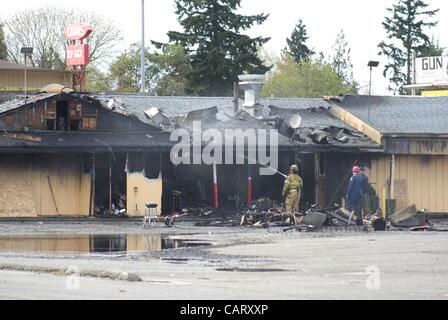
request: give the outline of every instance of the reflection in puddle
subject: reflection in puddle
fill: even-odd
[[[88,253],[105,253],[128,252],[146,252],[189,247],[208,246],[212,244],[198,240],[173,239],[166,235],[156,234],[149,235],[137,234],[109,235],[92,235],[62,235],[24,236],[14,236],[0,237],[0,252],[65,252]]]

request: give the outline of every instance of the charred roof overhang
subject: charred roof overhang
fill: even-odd
[[[398,154],[431,155],[448,155],[448,138],[423,137],[421,135],[413,137],[411,136],[401,137],[397,136],[385,138],[385,153],[398,155]]]
[[[155,133],[126,133],[82,132],[45,132],[13,133],[9,132],[0,135],[0,153],[94,153],[117,152],[140,152],[144,151],[159,152],[168,152],[174,144],[170,142],[168,133],[153,132]]]
[[[376,143],[364,134],[360,132],[336,118],[329,112],[330,105],[323,105],[318,107],[306,108],[298,109],[270,106],[272,118],[264,121],[270,121],[279,131],[284,136],[296,145],[294,149],[304,150],[314,152],[369,153],[380,153],[384,151],[381,145]],[[300,125],[297,129],[293,129],[289,123],[292,118],[297,115],[300,116],[301,121]],[[294,137],[294,141],[290,140]]]

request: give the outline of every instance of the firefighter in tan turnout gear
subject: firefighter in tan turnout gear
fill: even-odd
[[[303,184],[301,177],[298,174],[298,169],[297,165],[292,165],[290,168],[290,172],[284,183],[283,194],[283,198],[286,197],[285,203],[286,211],[289,212],[299,212],[299,206],[301,194],[301,191]]]

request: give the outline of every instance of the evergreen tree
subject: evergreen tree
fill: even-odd
[[[305,44],[309,37],[307,36],[306,25],[304,25],[302,19],[299,19],[299,21],[291,35],[291,37],[287,39],[287,47],[285,51],[290,54],[297,63],[298,63],[305,59],[309,59],[313,55],[316,53],[312,50]]]
[[[4,33],[3,26],[4,25],[0,24],[0,60],[6,60],[7,58],[7,47],[6,45]]]
[[[387,34],[388,42],[382,41],[379,45],[380,53],[378,54],[387,56],[390,60],[386,65],[384,71],[384,77],[390,76],[390,82],[397,87],[410,83],[412,56],[413,50],[418,56],[431,44],[430,38],[425,33],[425,28],[430,28],[437,25],[438,21],[428,21],[431,17],[435,16],[439,9],[431,10],[426,7],[430,6],[422,0],[398,0],[397,3],[387,10],[390,16],[386,16],[383,25]],[[405,71],[402,70],[406,67]]]
[[[433,35],[428,46],[425,47],[419,54],[420,57],[443,56],[444,48],[440,46],[440,43],[438,39],[436,40]]]
[[[356,93],[358,84],[354,81],[353,74],[353,66],[350,55],[351,49],[345,37],[344,31],[342,29],[338,34],[334,43],[333,48],[334,52],[331,61],[332,66],[339,79],[345,84],[352,87]]]
[[[261,24],[269,17],[264,14],[252,15],[248,16],[237,14],[236,10],[241,7],[240,0],[176,0],[176,15],[185,32],[178,32],[170,31],[168,34],[170,41],[183,45],[190,55],[191,71],[188,77],[188,93],[202,95],[228,95],[232,93],[233,82],[238,80],[238,75],[245,73],[265,74],[270,68],[265,66],[257,54],[257,48],[267,42],[269,38],[258,37],[252,38],[241,33],[256,24]]]

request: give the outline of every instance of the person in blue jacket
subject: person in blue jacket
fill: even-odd
[[[369,204],[369,181],[368,177],[365,172],[365,167],[361,166],[359,175],[360,174],[363,180],[363,191],[361,207],[362,209],[362,216],[363,218],[370,213]]]
[[[362,198],[365,191],[365,180],[360,174],[360,168],[356,165],[352,170],[353,175],[350,180],[346,195],[347,203],[347,209],[355,214],[357,218],[357,224],[362,226],[362,218],[361,214],[362,206]]]

